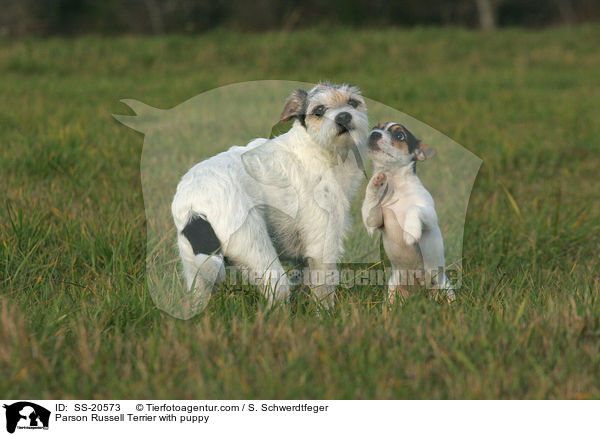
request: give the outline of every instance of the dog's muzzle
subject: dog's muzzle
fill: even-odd
[[[378,144],[379,140],[382,138],[382,134],[379,132],[372,132],[369,137],[368,140],[368,147],[373,150],[380,150],[380,148]]]
[[[338,136],[347,133],[354,128],[351,126],[352,120],[352,115],[347,112],[342,112],[337,114],[334,120],[338,128]]]

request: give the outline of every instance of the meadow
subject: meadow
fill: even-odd
[[[584,26],[533,31],[509,29],[487,34],[458,29],[362,30],[317,28],[291,33],[239,33],[222,30],[191,38],[185,36],[0,40],[0,367],[0,395],[4,398],[145,398],[218,399],[228,398],[423,399],[600,399],[600,201],[599,172],[600,26]],[[269,79],[347,82],[360,86],[365,96],[402,111],[447,135],[483,160],[468,206],[463,245],[463,283],[452,306],[418,294],[390,312],[383,308],[381,291],[361,288],[340,291],[334,312],[319,316],[301,299],[289,306],[268,310],[254,288],[226,288],[212,298],[206,310],[189,321],[175,319],[154,307],[146,280],[146,220],[139,173],[143,136],[114,121],[111,113],[131,114],[118,100],[132,97],[159,108],[169,108],[210,89],[238,82]]]

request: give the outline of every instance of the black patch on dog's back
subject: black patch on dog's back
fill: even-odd
[[[221,250],[221,244],[209,222],[199,216],[194,216],[192,218],[181,232],[189,241],[193,249],[194,255],[201,254],[214,254]]]

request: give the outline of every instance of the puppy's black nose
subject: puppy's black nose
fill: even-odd
[[[350,113],[346,112],[340,112],[340,113],[336,115],[335,120],[336,123],[344,127],[348,128],[352,119],[352,115]]]
[[[379,147],[377,144],[378,140],[382,138],[382,134],[379,132],[372,132],[369,137],[368,142],[368,146],[373,149],[379,149]]]

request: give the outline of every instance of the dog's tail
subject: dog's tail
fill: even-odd
[[[208,298],[214,287],[225,278],[225,264],[220,242],[211,225],[203,215],[193,215],[184,228],[178,235],[178,243],[188,289],[198,293],[200,298]]]

